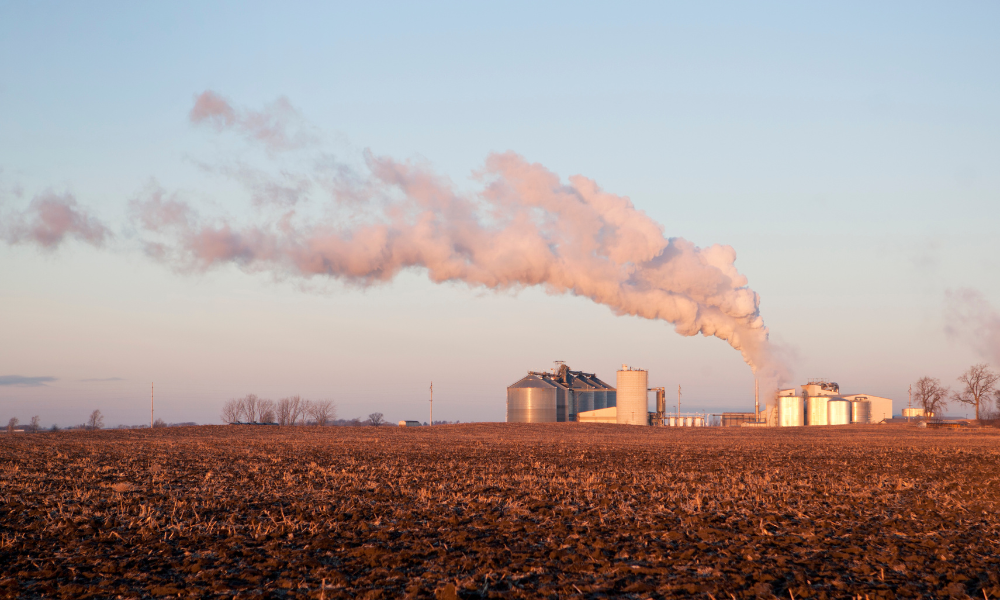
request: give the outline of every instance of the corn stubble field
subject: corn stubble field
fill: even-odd
[[[656,598],[694,595],[706,598],[904,596],[1000,598],[1000,519],[1000,430],[930,431],[896,426],[768,430],[727,429],[677,430],[605,425],[558,424],[546,425],[474,424],[403,429],[211,426],[138,431],[66,432],[1,437],[0,451],[0,594],[9,597],[113,598],[226,596],[291,598],[514,597]]]

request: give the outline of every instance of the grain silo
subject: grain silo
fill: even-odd
[[[549,378],[529,372],[527,376],[507,388],[507,422],[522,423],[532,423],[555,422],[559,421],[559,415],[564,417],[560,420],[565,420],[566,404],[566,392],[565,388]]]
[[[621,370],[617,371],[617,411],[616,418],[618,424],[643,425],[648,425],[649,420],[648,399],[648,374],[646,370],[636,369],[623,365]]]
[[[615,390],[592,373],[573,371],[562,362],[557,362],[558,368],[543,372],[529,371],[527,375],[507,388],[507,422],[531,423],[576,421],[578,412],[583,409],[592,410],[590,407],[599,402],[605,405],[598,408],[615,407],[616,397]]]

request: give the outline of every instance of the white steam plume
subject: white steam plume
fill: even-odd
[[[982,357],[990,362],[995,366],[1000,367],[1000,314],[990,303],[982,292],[967,287],[946,292],[946,322],[945,331],[949,338],[960,340],[968,344]]]
[[[549,170],[514,153],[490,154],[477,176],[483,187],[472,195],[458,192],[450,181],[412,163],[367,154],[362,174],[341,166],[311,175],[313,182],[332,196],[331,219],[309,222],[286,202],[267,203],[258,196],[269,188],[241,167],[242,180],[254,180],[255,205],[284,206],[285,212],[266,223],[241,228],[228,220],[205,222],[190,205],[157,191],[132,203],[136,222],[158,239],[148,244],[149,253],[179,267],[203,269],[230,262],[248,270],[270,270],[308,276],[322,275],[363,285],[387,281],[406,268],[424,268],[433,282],[460,281],[474,287],[503,290],[539,285],[552,294],[571,293],[610,307],[615,313],[668,321],[679,334],[714,336],[729,342],[770,388],[787,375],[783,363],[774,356],[759,308],[759,298],[735,267],[736,251],[723,244],[700,248],[681,238],[664,238],[663,227],[635,208],[628,198],[605,192],[593,180],[577,175],[564,182]],[[230,130],[263,144],[269,153],[291,148],[286,122],[265,112],[238,111],[213,91],[199,96],[189,118],[194,124],[211,123],[218,132]],[[287,115],[293,109],[280,103],[271,109]]]

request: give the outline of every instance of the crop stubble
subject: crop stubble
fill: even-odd
[[[941,432],[889,426],[778,430],[714,429],[686,430],[574,424],[472,424],[426,428],[191,427],[138,431],[66,432],[0,438],[0,594],[9,597],[150,597],[167,595],[313,598],[370,597],[714,597],[966,596],[1000,598],[1000,546],[997,510],[1000,491],[1000,430]]]

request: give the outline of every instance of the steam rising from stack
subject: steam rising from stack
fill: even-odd
[[[512,152],[490,154],[475,178],[482,186],[473,193],[459,192],[449,180],[420,165],[366,153],[362,170],[339,164],[302,175],[283,174],[276,179],[242,164],[222,170],[250,189],[261,218],[245,226],[228,219],[206,220],[188,203],[156,190],[132,202],[132,214],[149,254],[180,269],[205,269],[229,262],[247,270],[330,277],[365,286],[388,281],[407,268],[423,268],[433,282],[459,281],[475,287],[501,291],[539,285],[552,294],[568,293],[589,298],[620,314],[668,321],[682,335],[716,336],[738,350],[767,388],[785,374],[783,365],[773,354],[759,309],[759,298],[735,267],[736,252],[723,244],[700,248],[681,238],[664,238],[664,229],[624,197],[603,191],[593,180],[576,174],[566,182],[549,170]],[[283,98],[261,112],[240,110],[209,90],[198,97],[189,117],[192,123],[239,136],[262,147],[271,158],[283,152],[308,147],[316,138],[303,133],[297,113]],[[325,219],[306,218],[298,203],[318,189],[330,197]],[[76,227],[82,236],[101,237],[94,224]]]

